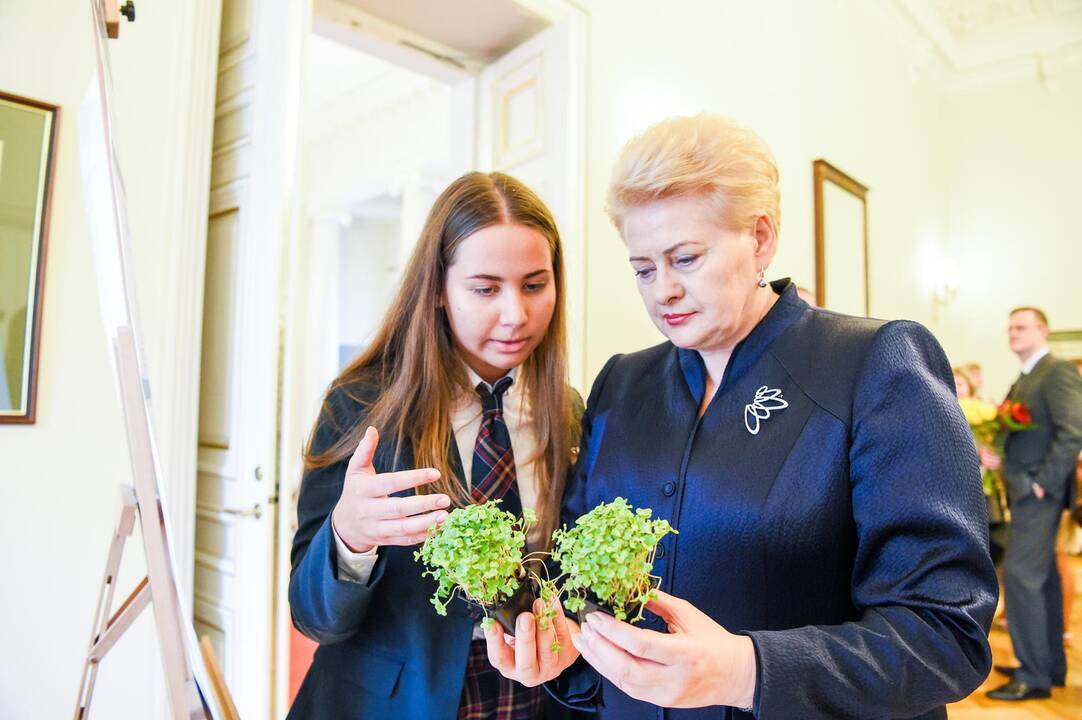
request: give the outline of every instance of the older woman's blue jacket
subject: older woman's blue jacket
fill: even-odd
[[[997,598],[997,581],[987,548],[986,510],[973,440],[955,397],[950,366],[936,339],[918,323],[858,319],[808,307],[786,280],[772,285],[781,296],[766,317],[734,351],[721,384],[701,420],[697,417],[706,374],[699,355],[667,344],[611,359],[597,377],[588,401],[580,459],[565,498],[564,519],[568,523],[597,504],[621,496],[671,522],[680,532],[662,539],[654,565],[664,591],[687,600],[730,631],[750,635],[756,648],[758,675],[754,715],[759,718],[946,718],[944,704],[965,697],[986,677],[992,660],[986,636]],[[574,707],[600,710],[605,719],[749,717],[736,709],[708,708],[664,711],[628,696],[580,661],[548,689]],[[771,410],[770,390],[778,390],[787,407]],[[663,631],[663,623],[652,615],[647,627]]]

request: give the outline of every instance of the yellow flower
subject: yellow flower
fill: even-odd
[[[967,422],[972,426],[977,426],[995,419],[996,415],[996,407],[990,403],[974,398],[960,398],[959,401]]]

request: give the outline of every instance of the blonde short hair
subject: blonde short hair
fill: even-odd
[[[616,163],[607,196],[606,211],[616,226],[622,229],[623,216],[630,208],[659,199],[682,196],[702,196],[716,205],[719,219],[724,225],[739,230],[751,229],[760,216],[769,216],[777,233],[780,228],[780,196],[777,165],[770,149],[758,134],[726,117],[706,114],[689,117],[675,117],[656,123],[627,143]]]

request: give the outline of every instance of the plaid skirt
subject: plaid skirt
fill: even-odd
[[[540,720],[544,714],[543,690],[540,686],[529,688],[502,676],[488,661],[486,641],[482,639],[474,639],[471,643],[466,669],[466,673],[457,718],[461,720]]]

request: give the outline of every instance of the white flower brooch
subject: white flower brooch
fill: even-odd
[[[760,422],[770,418],[772,413],[788,407],[788,402],[782,398],[781,389],[770,389],[766,386],[762,386],[757,391],[753,401],[745,406],[745,425],[750,434],[757,435],[760,429]]]

